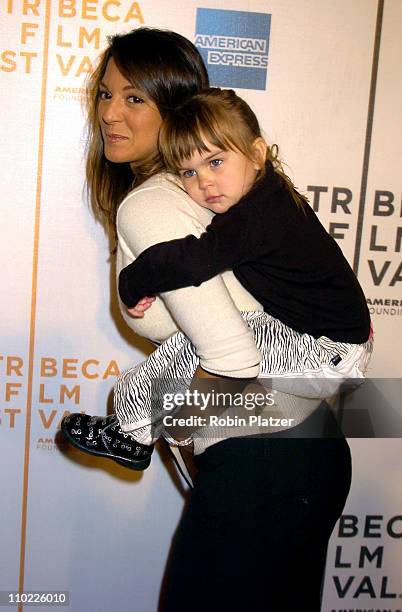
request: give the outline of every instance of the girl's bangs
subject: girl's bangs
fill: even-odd
[[[235,145],[225,133],[226,130],[222,130],[215,122],[204,122],[197,118],[196,120],[186,124],[185,128],[172,133],[172,139],[175,144],[174,153],[174,165],[179,166],[181,161],[190,159],[196,152],[200,154],[207,153],[211,151],[210,147],[211,145],[223,150],[236,149]]]

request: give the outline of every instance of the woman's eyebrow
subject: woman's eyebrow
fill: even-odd
[[[133,85],[130,84],[123,87],[123,91],[135,89],[134,90],[140,91]],[[101,86],[109,90],[109,88],[105,82],[102,81],[98,84]]]

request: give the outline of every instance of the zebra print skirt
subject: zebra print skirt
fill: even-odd
[[[337,392],[341,384],[350,379],[363,379],[370,359],[373,347],[372,334],[366,343],[358,345],[333,341],[323,336],[318,338],[297,332],[265,312],[255,311],[241,313],[247,324],[253,331],[256,344],[262,355],[259,382],[264,385],[264,379],[269,379],[269,388],[304,398],[327,398]],[[123,372],[118,378],[114,388],[114,408],[122,430],[131,434],[138,442],[149,444],[159,437],[162,428],[161,421],[164,411],[164,398],[169,394],[182,393],[188,389],[199,363],[199,359],[191,342],[182,332],[177,332],[160,345],[145,361]]]

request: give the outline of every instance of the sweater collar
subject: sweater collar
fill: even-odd
[[[284,181],[280,175],[276,173],[273,166],[271,162],[267,162],[265,168],[265,172],[263,177],[255,183],[250,193],[253,192],[264,195],[264,197],[269,196],[278,191],[283,189]]]

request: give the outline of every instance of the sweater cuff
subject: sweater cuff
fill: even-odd
[[[118,282],[118,291],[120,299],[124,303],[127,308],[131,308],[135,306],[145,294],[141,296],[139,292],[135,290],[130,281],[130,277],[127,271],[127,268],[123,268],[119,273]]]
[[[254,375],[251,374],[250,376],[242,375],[237,376],[235,372],[229,374],[226,372],[222,373],[218,371],[214,371],[210,369],[205,368],[200,363],[199,367],[207,374],[211,374],[213,376],[218,376],[223,379],[231,380],[235,379],[238,382],[244,381],[245,384],[249,384],[250,382],[258,377],[260,370],[259,364],[255,365],[257,373]],[[252,367],[248,369],[252,372]],[[244,372],[243,368],[241,372]]]

